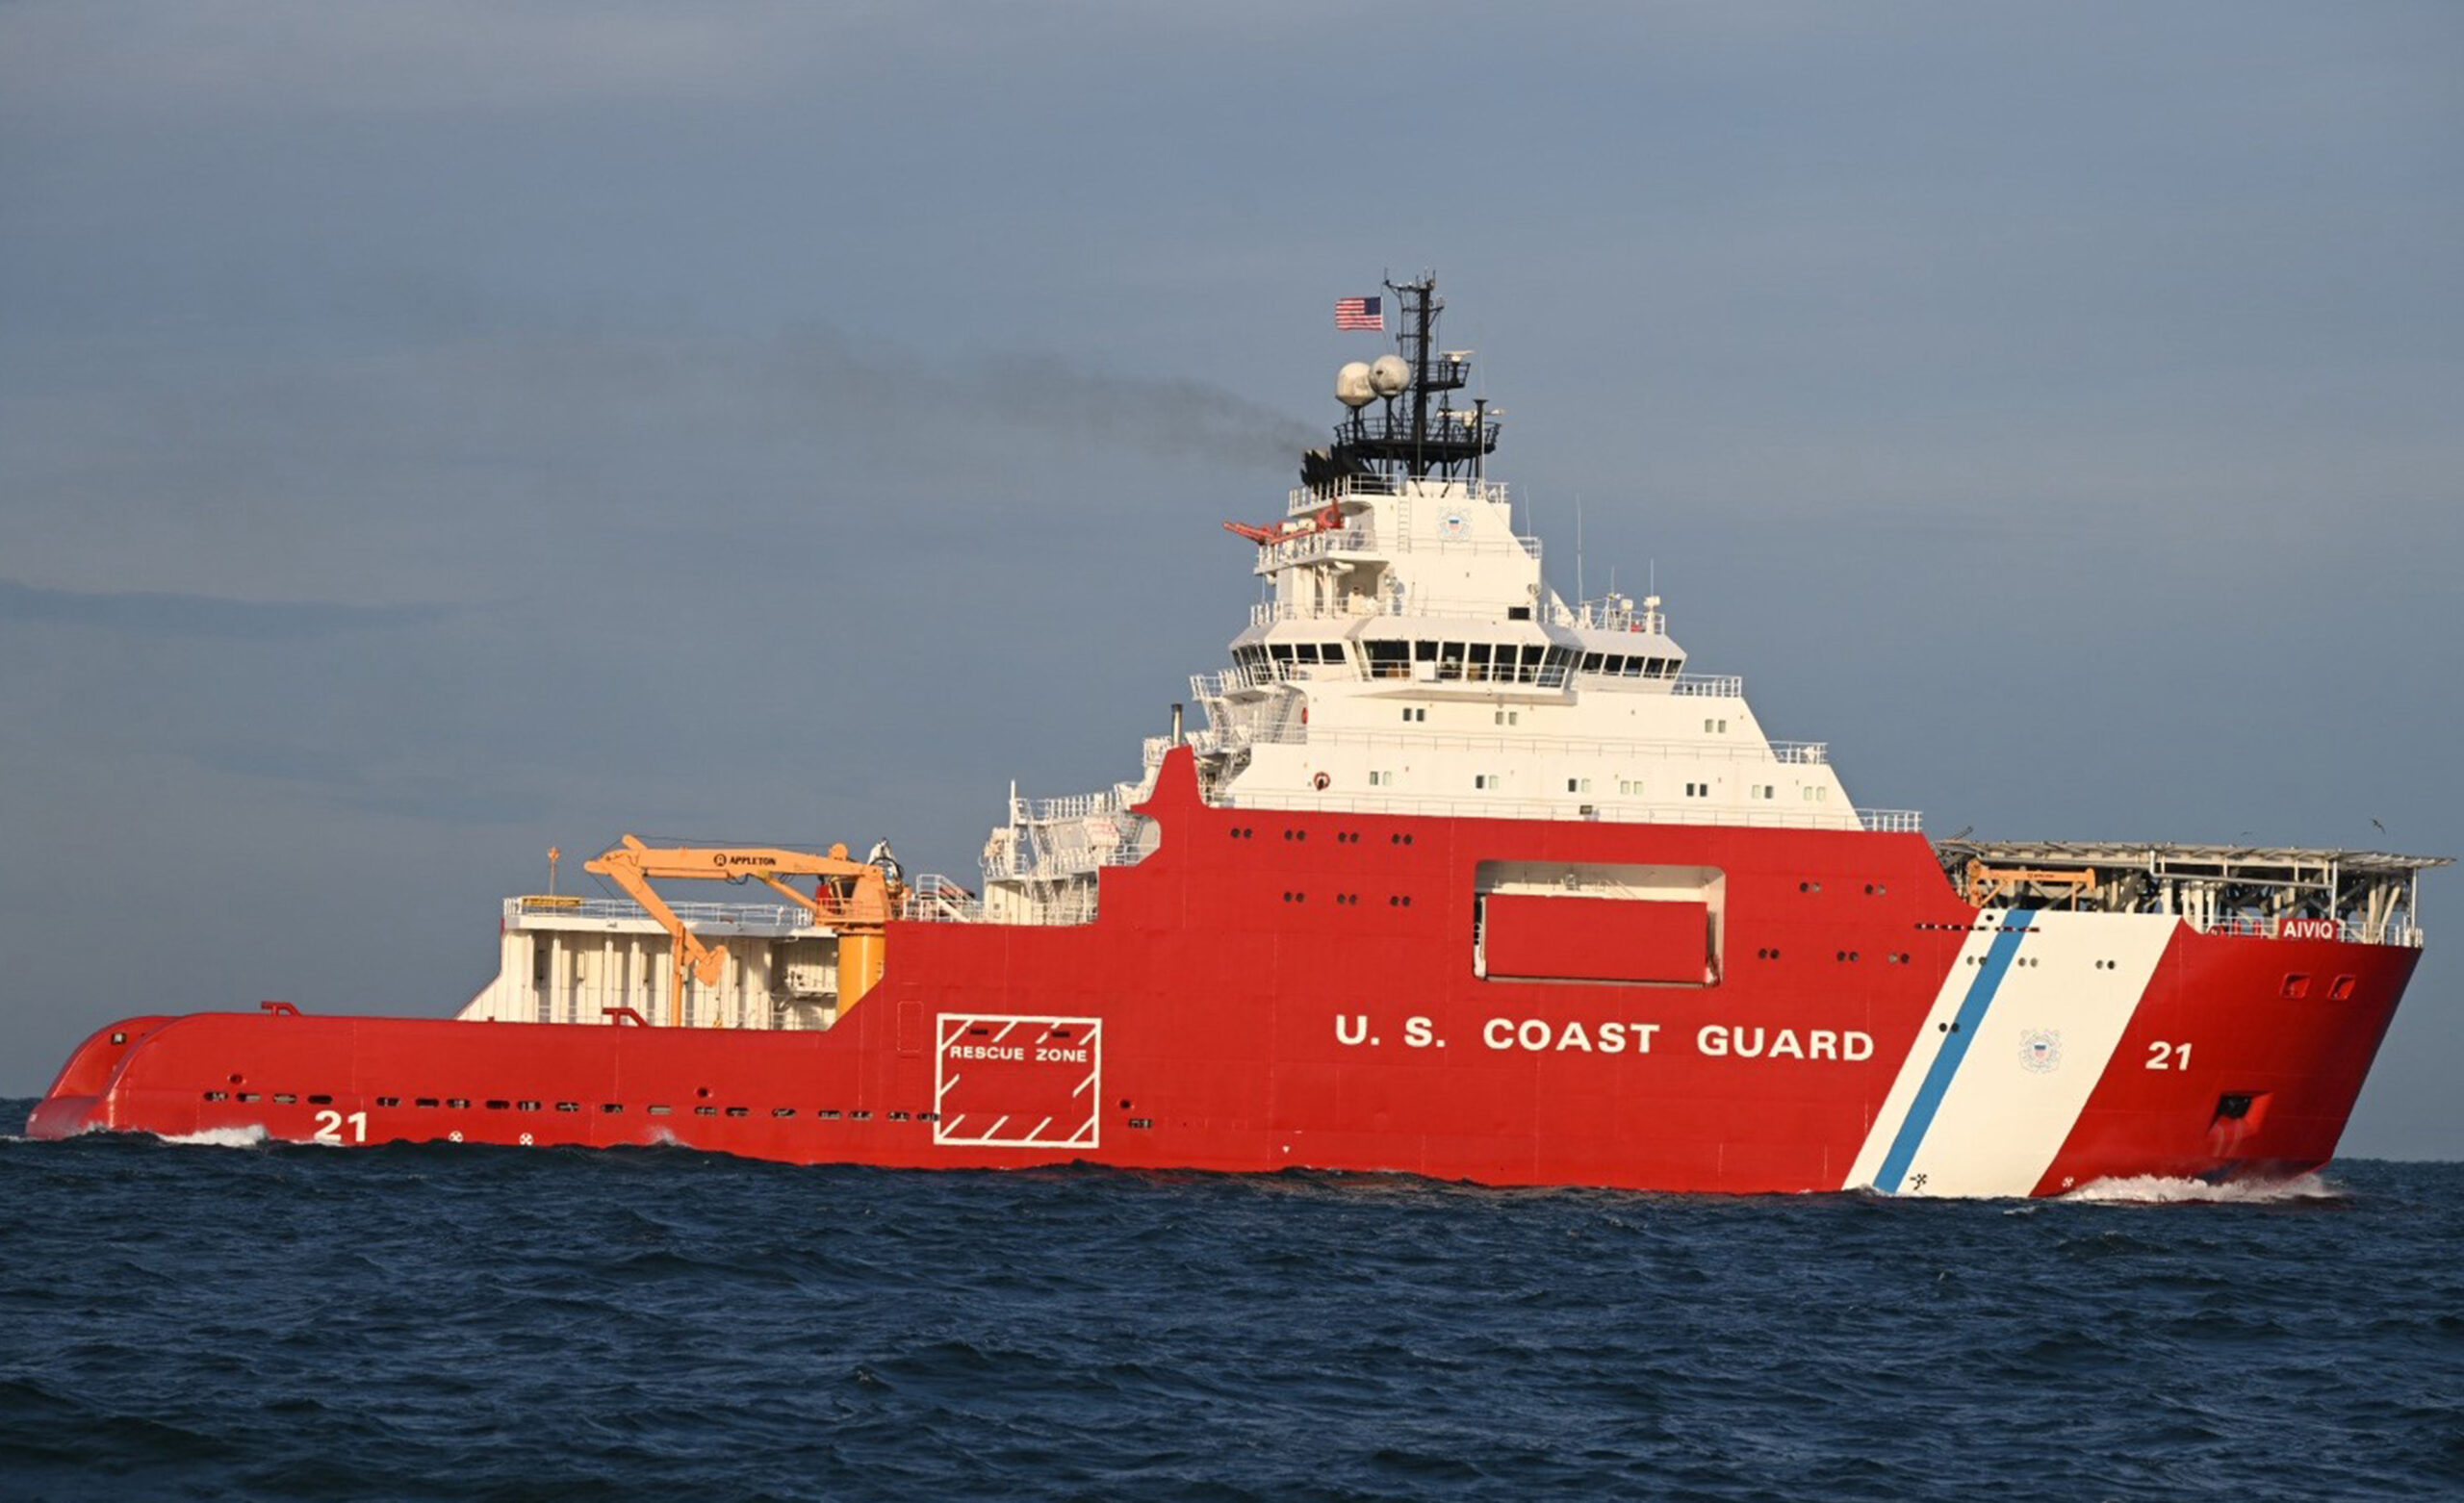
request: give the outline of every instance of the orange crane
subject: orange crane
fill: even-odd
[[[878,982],[884,970],[886,924],[904,903],[905,886],[891,880],[881,865],[851,859],[844,844],[834,845],[827,854],[765,848],[651,847],[628,832],[620,844],[586,863],[585,870],[614,881],[666,930],[672,941],[673,968],[666,1022],[672,1026],[681,1022],[681,1000],[688,971],[707,987],[719,984],[729,960],[725,946],[704,943],[653,887],[652,879],[761,881],[798,904],[838,935],[839,1011],[842,1015]],[[783,879],[793,875],[822,878],[815,894],[803,893]]]

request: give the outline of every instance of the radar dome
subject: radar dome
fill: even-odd
[[[1356,361],[1345,364],[1338,371],[1335,384],[1335,394],[1339,401],[1355,410],[1363,407],[1375,398],[1376,394],[1373,386],[1371,365]]]
[[[1387,354],[1376,360],[1369,369],[1369,379],[1377,395],[1390,398],[1404,391],[1410,384],[1411,370],[1406,362],[1396,354]]]

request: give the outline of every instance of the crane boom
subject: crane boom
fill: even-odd
[[[826,854],[773,848],[652,847],[629,832],[619,844],[585,864],[585,870],[612,880],[662,926],[671,938],[673,961],[666,1023],[680,1025],[687,973],[708,987],[720,984],[730,957],[724,945],[702,941],[653,886],[654,879],[759,880],[792,901],[839,936],[839,1010],[842,1015],[878,982],[885,964],[884,935],[906,892],[892,884],[881,865],[851,859],[844,845],[834,845]],[[808,896],[783,879],[796,875],[824,879]]]

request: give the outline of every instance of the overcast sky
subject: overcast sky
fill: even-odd
[[[1248,551],[1217,524],[1274,514],[1301,446],[1332,420],[1331,370],[1376,343],[1331,330],[1331,299],[1432,267],[1507,424],[1501,456],[1569,595],[1578,504],[1591,589],[1655,578],[1698,669],[1739,673],[1774,736],[1828,740],[1855,799],[1991,836],[2273,842],[2464,853],[2456,570],[2464,558],[2464,15],[2455,4],[1323,6],[0,2],[0,1094],[38,1094],[77,1038],[118,1014],[294,1000],[318,1010],[451,1011],[493,974],[499,900],[618,836],[868,844],[967,880],[1012,777],[1040,796],[1110,784],[1245,619]],[[2464,1066],[2464,876],[2429,879],[2427,955],[2345,1144],[2355,1155],[2464,1158],[2453,1079]]]

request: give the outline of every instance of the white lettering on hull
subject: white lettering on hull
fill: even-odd
[[[1501,1017],[1486,1018],[1479,1030],[1480,1042],[1490,1051],[1599,1055],[1651,1055],[1663,1024],[1630,1019],[1592,1021]],[[1872,1058],[1875,1043],[1870,1033],[1853,1030],[1778,1028],[1714,1023],[1703,1025],[1693,1036],[1697,1053],[1708,1057],[1822,1062],[1860,1062]],[[1348,1048],[1379,1047],[1381,1039],[1372,1032],[1370,1014],[1337,1014],[1333,1015],[1337,1043]],[[1446,1043],[1428,1017],[1415,1015],[1402,1020],[1402,1044],[1411,1049],[1444,1048]]]
[[[1696,1044],[1699,1054],[1714,1057],[1827,1060],[1856,1062],[1872,1057],[1873,1039],[1861,1031],[1810,1030],[1801,1035],[1797,1030],[1786,1028],[1772,1030],[1762,1026],[1708,1024],[1697,1032]]]
[[[1489,1018],[1482,1028],[1482,1040],[1490,1050],[1519,1049],[1527,1052],[1573,1052],[1606,1054],[1648,1054],[1661,1024],[1636,1021],[1604,1021],[1588,1025],[1576,1020],[1559,1024],[1544,1019]]]

